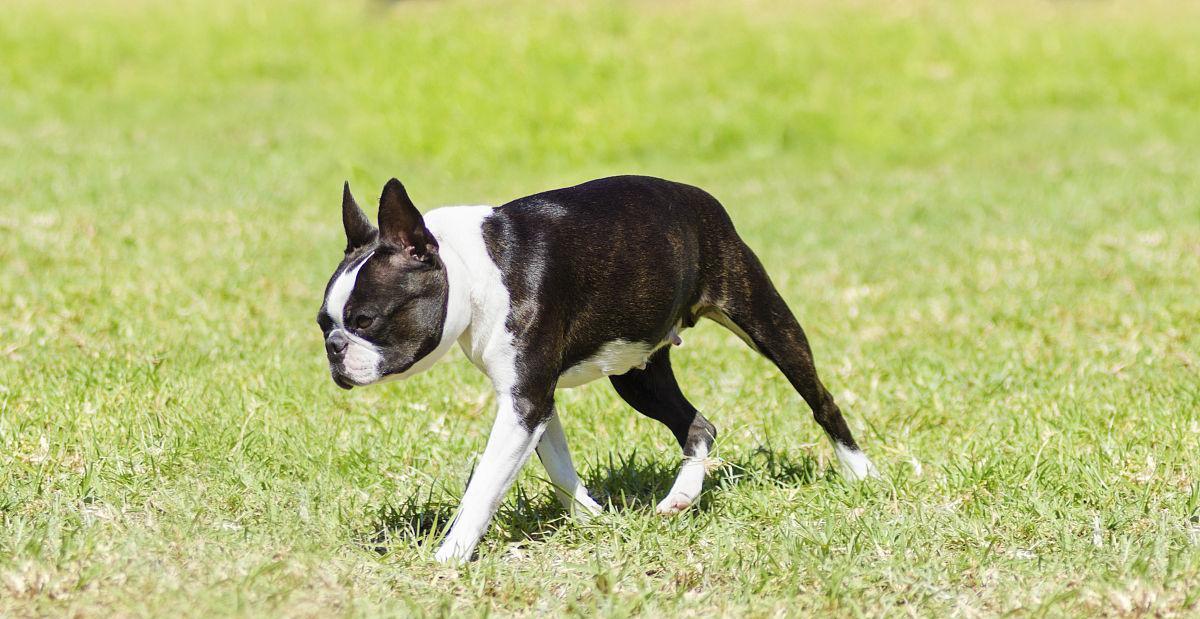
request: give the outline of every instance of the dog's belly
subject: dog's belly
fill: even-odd
[[[669,331],[665,340],[657,344],[653,345],[642,342],[619,339],[603,344],[597,353],[561,373],[556,388],[569,388],[579,386],[604,377],[623,374],[634,368],[643,369],[650,358],[661,347],[671,345],[683,345],[679,334],[683,329],[682,324],[678,324]]]
[[[560,375],[557,385],[558,388],[569,388],[579,386],[607,376],[624,374],[631,369],[645,365],[652,353],[663,344],[652,346],[644,342],[631,342],[623,340],[617,340],[604,344],[596,354],[569,368]]]

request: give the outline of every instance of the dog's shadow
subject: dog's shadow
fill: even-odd
[[[678,472],[680,461],[661,457],[644,457],[635,451],[627,455],[610,452],[606,457],[586,463],[581,467],[583,479],[592,496],[608,511],[652,510],[670,488]],[[744,483],[793,487],[813,484],[825,475],[820,464],[810,453],[796,454],[761,447],[729,460],[716,461],[705,482],[705,490],[691,510],[702,513],[712,509],[726,491]],[[378,510],[367,545],[382,555],[395,547],[414,544],[419,546],[439,541],[451,524],[457,508],[458,495],[443,485],[429,488],[382,507]],[[552,487],[541,474],[538,482],[517,484],[494,518],[493,525],[503,539],[511,541],[538,541],[551,535],[567,521],[567,515],[556,499]]]

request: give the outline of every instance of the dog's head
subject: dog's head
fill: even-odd
[[[317,320],[323,334],[332,378],[337,385],[346,389],[415,374],[432,364],[432,352],[438,348],[445,324],[449,291],[445,266],[438,254],[438,244],[400,182],[393,178],[385,186],[380,198],[377,230],[352,198],[347,182],[343,193],[342,216],[347,242],[344,256],[327,285]]]

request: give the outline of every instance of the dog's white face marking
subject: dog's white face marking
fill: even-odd
[[[870,460],[862,451],[850,448],[837,441],[833,441],[834,452],[841,466],[843,476],[850,480],[855,481],[879,476],[877,469]]]
[[[380,377],[379,365],[383,358],[374,345],[345,329],[343,322],[345,306],[356,284],[359,271],[375,252],[369,252],[368,254],[342,273],[330,288],[326,301],[326,313],[335,326],[335,330],[340,330],[349,340],[345,354],[341,363],[341,373],[355,383],[361,385],[369,384],[378,381]]]
[[[358,274],[361,269],[375,252],[370,252],[343,272],[330,288],[326,301],[326,313],[337,328],[344,328],[343,320],[345,307],[356,283]]]

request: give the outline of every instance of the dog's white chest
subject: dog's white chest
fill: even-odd
[[[559,378],[557,387],[562,388],[576,387],[607,376],[623,374],[631,369],[643,366],[654,351],[654,347],[642,342],[629,342],[622,340],[616,340],[603,345],[597,353],[563,372]]]

